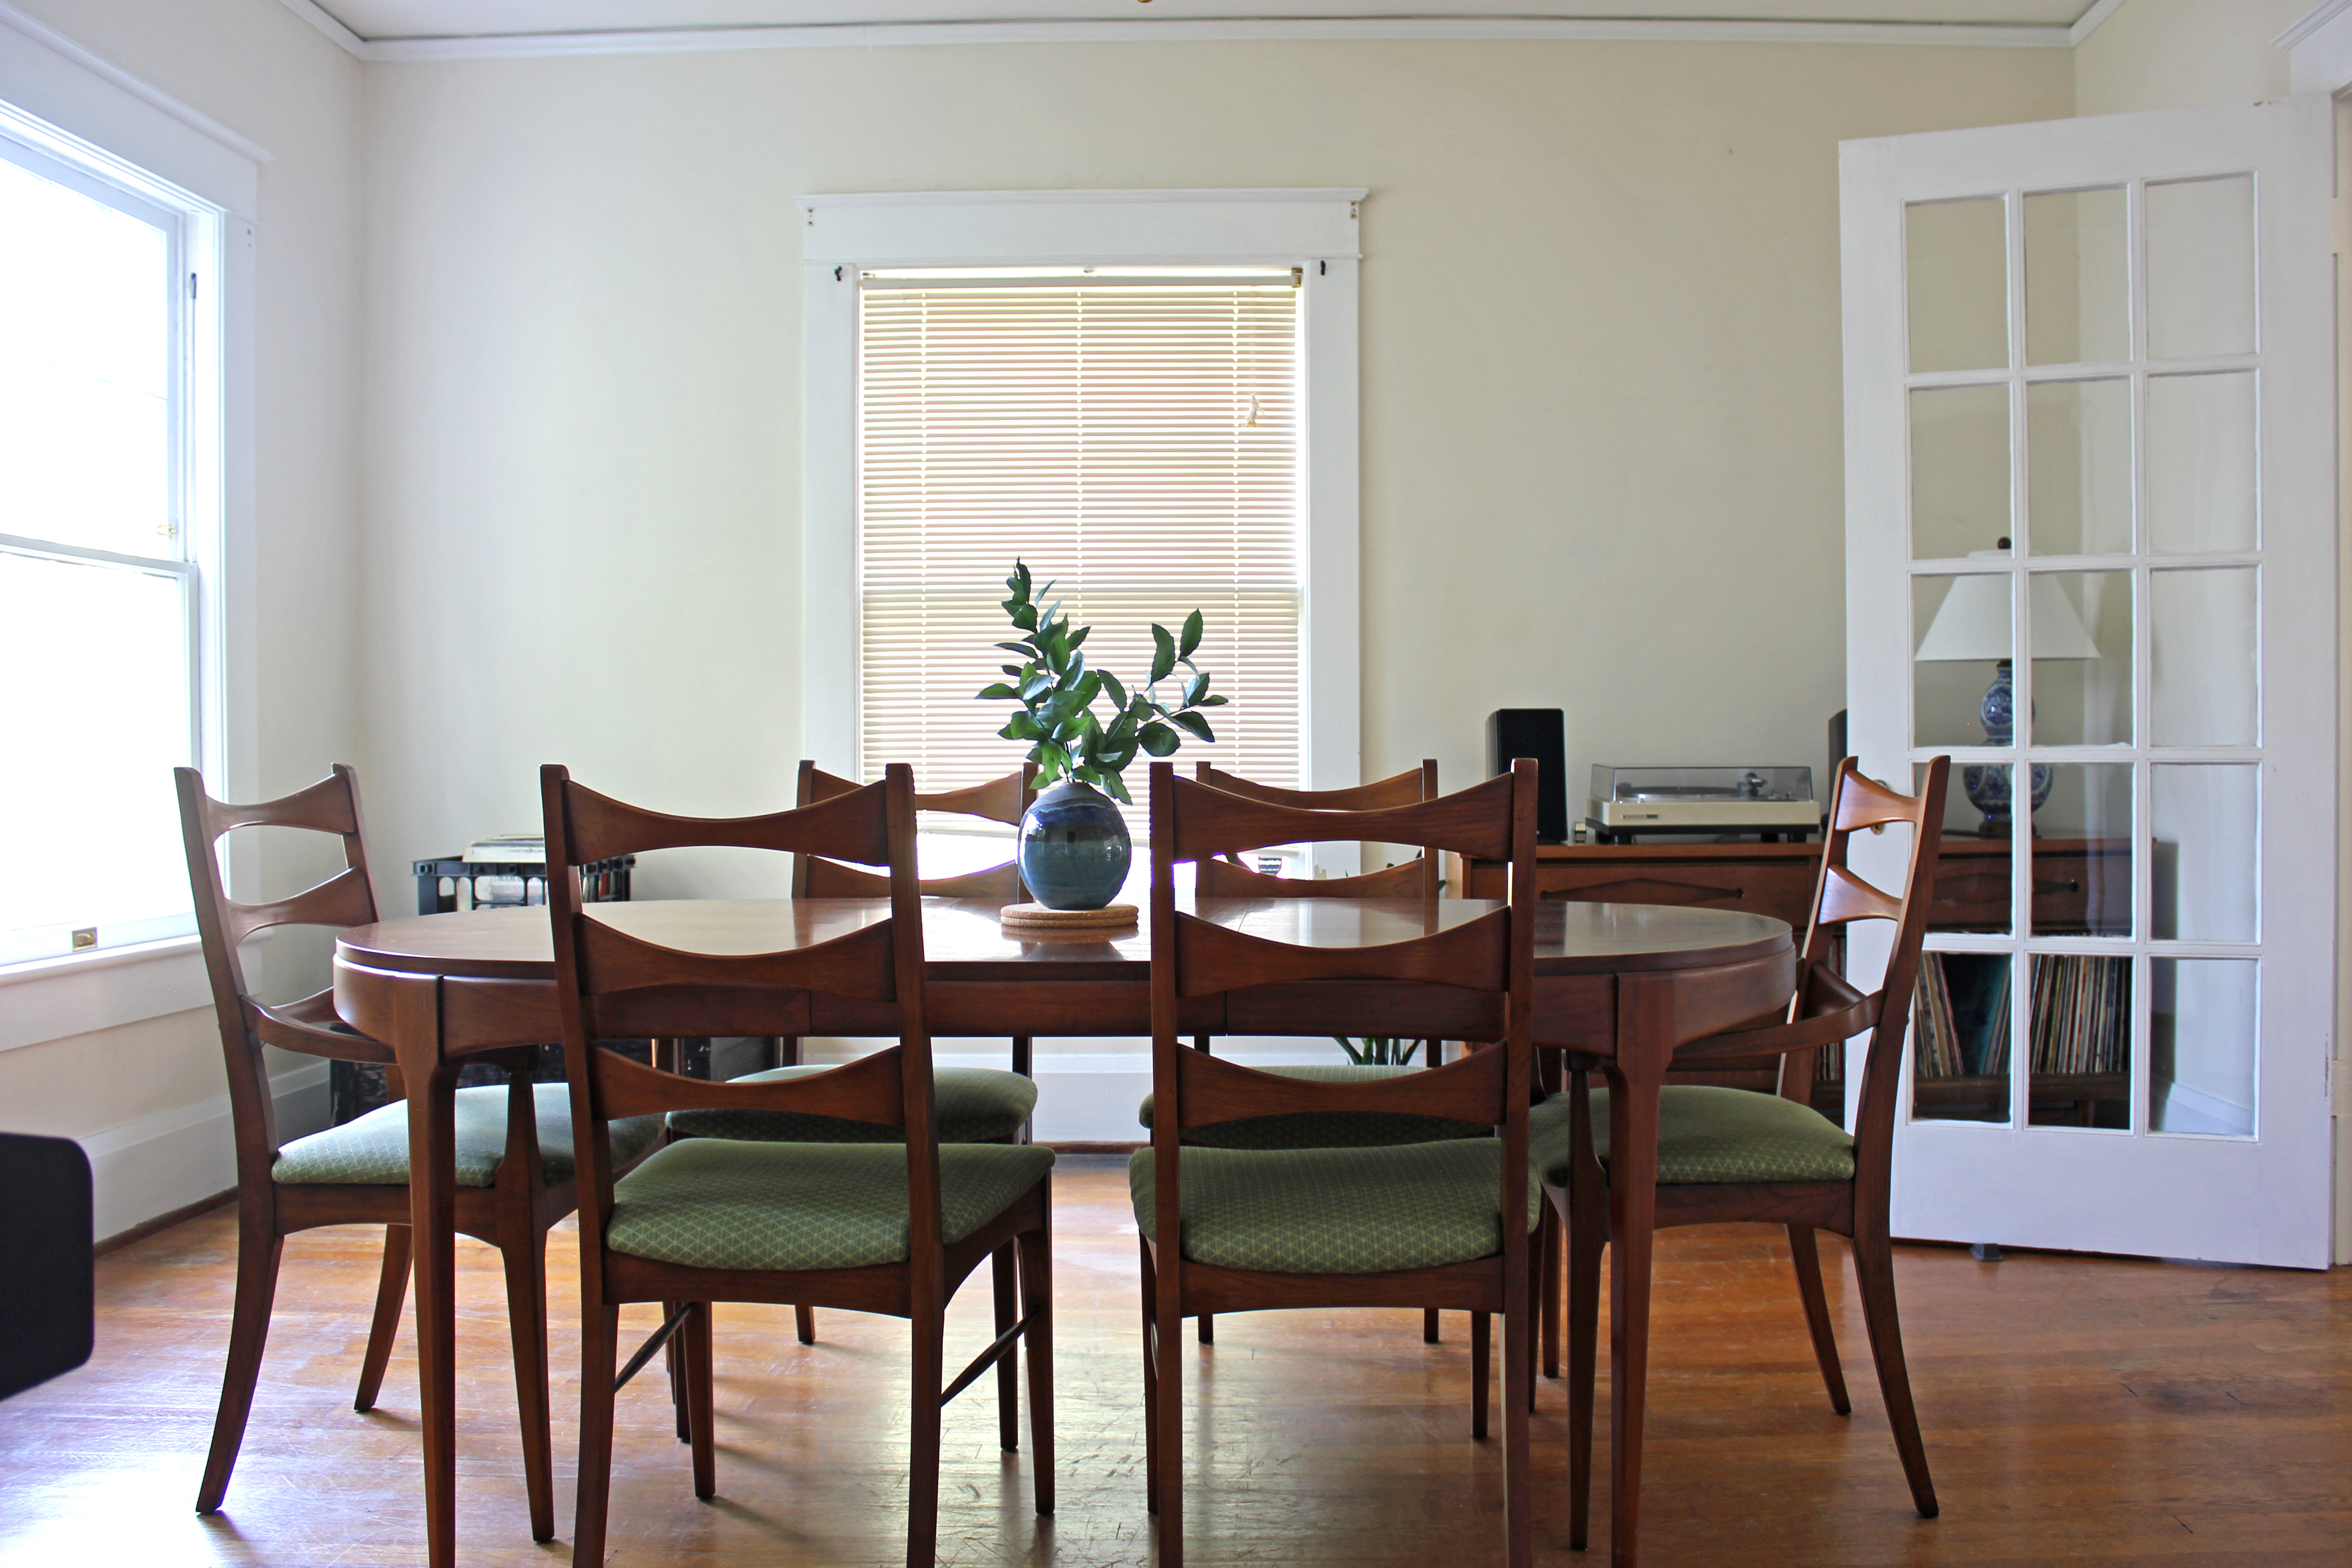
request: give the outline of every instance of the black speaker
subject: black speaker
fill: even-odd
[[[81,1148],[71,1140],[0,1133],[0,1399],[83,1364],[90,1355],[94,1334],[91,1172]]]
[[[1493,711],[1487,723],[1490,775],[1507,772],[1516,758],[1533,757],[1538,763],[1538,837],[1540,843],[1565,843],[1570,837],[1570,820],[1567,803],[1564,710],[1559,709],[1511,709]]]

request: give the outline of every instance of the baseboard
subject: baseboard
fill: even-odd
[[[1140,1142],[1119,1142],[1075,1141],[1048,1142],[1043,1145],[1052,1150],[1058,1155],[1126,1155],[1150,1145]]]
[[[200,1200],[192,1212],[189,1194],[214,1194],[234,1190],[236,1175],[229,1099],[224,1094],[187,1106],[176,1107],[78,1140],[90,1162],[94,1186],[93,1236],[118,1246],[142,1226],[211,1206],[212,1198]],[[283,1142],[324,1129],[330,1122],[327,1062],[311,1061],[272,1080],[278,1137]]]
[[[93,1257],[101,1257],[163,1232],[186,1221],[234,1203],[237,1195],[236,1188],[231,1187],[154,1217],[93,1243]]]

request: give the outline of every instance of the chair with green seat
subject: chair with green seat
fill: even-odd
[[[941,1408],[966,1386],[1027,1344],[1036,1510],[1053,1509],[1048,1149],[1028,1143],[940,1143],[926,1012],[921,900],[915,874],[913,789],[908,768],[893,763],[878,784],[803,808],[740,819],[683,819],[631,807],[575,784],[560,765],[541,771],[555,968],[580,1163],[583,1340],[578,1508],[572,1562],[585,1568],[604,1561],[611,1487],[614,1392],[674,1334],[682,1346],[696,1495],[715,1495],[711,1313],[714,1301],[825,1305],[908,1318],[914,1327],[908,1563],[924,1568],[935,1560]],[[655,908],[582,904],[570,869],[607,857],[690,846],[724,846],[834,856],[889,872],[887,912],[845,920],[805,938],[793,920],[781,921],[779,951],[703,952],[628,934],[632,917],[660,918]],[[837,998],[898,1035],[897,1044],[849,1063],[775,1081],[713,1083],[658,1071],[597,1046],[598,1039],[805,1032],[812,1009]],[[602,1129],[616,1116],[709,1110],[828,1118],[892,1129],[892,1142],[819,1142],[696,1137],[670,1143],[619,1179],[600,1156]],[[1005,1244],[1017,1247],[1025,1312],[943,1389],[944,1313],[958,1284]],[[618,1309],[627,1302],[678,1303],[652,1339],[618,1372]]]
[[[1889,1239],[1891,1153],[1903,1046],[1934,882],[1950,760],[1929,763],[1919,795],[1906,797],[1863,777],[1850,757],[1837,770],[1811,921],[1786,1021],[1707,1037],[1680,1047],[1675,1061],[1702,1067],[1777,1057],[1780,1065],[1777,1094],[1716,1085],[1668,1083],[1660,1092],[1655,1227],[1746,1221],[1785,1225],[1816,1360],[1833,1409],[1850,1414],[1818,1256],[1817,1229],[1850,1237],[1869,1338],[1895,1442],[1918,1514],[1938,1512],[1903,1355]],[[1582,1548],[1588,1534],[1601,1266],[1610,1227],[1608,1091],[1590,1087],[1590,1061],[1572,1058],[1570,1088],[1538,1106],[1530,1118],[1536,1167],[1554,1208],[1567,1219],[1571,1545]],[[1809,1104],[1817,1055],[1866,1034],[1856,1130],[1851,1136]],[[1846,866],[1854,833],[1909,825],[1902,897],[1878,890]],[[1836,942],[1855,921],[1884,920],[1895,928],[1880,988],[1865,995],[1838,973]]]
[[[1038,1093],[1032,1079],[1032,1038],[1017,1036],[1012,1042],[1013,1070],[962,1068],[934,1068],[934,1089],[940,1140],[947,1143],[1024,1142]],[[759,1141],[857,1143],[898,1142],[899,1128],[788,1112],[706,1109],[672,1113],[668,1122],[671,1137],[704,1136]],[[1016,825],[1034,798],[1034,763],[978,786],[915,795],[916,808]],[[794,899],[887,897],[890,880],[816,852],[794,856],[792,889]],[[1020,901],[1024,895],[1016,864],[1009,861],[978,871],[918,881],[924,896]],[[852,793],[862,787],[803,760],[798,773],[795,805],[803,807]],[[779,1041],[788,1065],[737,1078],[734,1082],[785,1081],[828,1069],[799,1065],[799,1038],[786,1036]],[[1009,1247],[993,1264],[1000,1320],[1010,1322],[1016,1264]],[[798,1342],[814,1343],[814,1313],[803,1303],[794,1310]]]
[[[326,1225],[377,1224],[386,1227],[377,1296],[353,1406],[362,1413],[374,1407],[404,1305],[411,1257],[408,1116],[390,1047],[340,1023],[329,991],[271,1005],[249,994],[241,954],[244,939],[266,928],[307,924],[338,930],[376,921],[353,770],[338,763],[329,777],[289,796],[256,805],[232,805],[211,798],[195,769],[173,770],[193,898],[226,1058],[237,1172],[238,1258],[227,1363],[196,1510],[220,1509],[241,1447],[265,1346],[285,1237]],[[527,1048],[478,1058],[507,1071],[505,1086],[457,1089],[455,1228],[502,1251],[533,1539],[554,1536],[544,1288],[545,1232],[573,1209],[574,1140],[564,1087],[531,1083],[531,1052]],[[263,1047],[385,1067],[394,1101],[343,1125],[280,1143]],[[285,900],[251,905],[228,899],[216,845],[232,829],[257,826],[325,833],[339,837],[345,868],[325,881]],[[614,1122],[608,1158],[616,1169],[631,1166],[660,1135],[656,1117]]]
[[[1149,1507],[1159,1515],[1158,1561],[1171,1568],[1182,1558],[1182,1318],[1205,1312],[1346,1306],[1447,1308],[1505,1317],[1505,1480],[1507,1561],[1522,1568],[1532,1557],[1528,1433],[1533,1313],[1528,1240],[1540,1212],[1523,1152],[1531,1083],[1536,765],[1522,760],[1510,774],[1435,801],[1360,814],[1311,813],[1243,798],[1153,766],[1150,788],[1153,1142],[1132,1156],[1129,1173],[1142,1255]],[[1479,914],[1429,902],[1320,941],[1309,905],[1296,904],[1295,942],[1177,910],[1174,866],[1270,845],[1336,837],[1487,855],[1512,867],[1508,904]],[[1496,1044],[1412,1076],[1334,1081],[1255,1070],[1182,1044],[1179,1019],[1207,1009],[1242,1032],[1328,1036],[1401,1009],[1447,1037]],[[1213,1147],[1211,1130],[1273,1116],[1433,1115],[1500,1135],[1359,1147]]]
[[[1206,898],[1436,898],[1442,885],[1437,859],[1430,855],[1363,874],[1331,879],[1276,877],[1245,867],[1236,855],[1203,859],[1196,868],[1195,896]],[[1219,1146],[1286,1148],[1397,1144],[1488,1134],[1489,1129],[1407,1114],[1359,1119],[1344,1115],[1314,1118],[1286,1117],[1255,1119],[1221,1129],[1204,1131],[1199,1142],[1214,1135]],[[1391,808],[1438,797],[1437,765],[1426,758],[1418,768],[1358,786],[1324,790],[1303,790],[1264,784],[1199,763],[1195,781],[1248,799],[1304,810],[1353,811]],[[1336,1065],[1326,1067],[1276,1067],[1266,1070],[1330,1081],[1365,1079],[1422,1070],[1413,1065]],[[1439,1310],[1427,1309],[1423,1321],[1425,1343],[1440,1341]],[[1213,1314],[1203,1313],[1195,1325],[1201,1343],[1213,1343]],[[1439,1042],[1431,1038],[1417,1043],[1424,1066],[1435,1066]],[[1139,1113],[1147,1131],[1151,1125],[1152,1101],[1147,1097]],[[1212,1037],[1198,1035],[1193,1045],[1203,1051],[1212,1050]]]

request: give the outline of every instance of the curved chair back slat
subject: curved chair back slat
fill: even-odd
[[[1034,800],[1034,764],[1026,763],[1015,772],[981,784],[914,795],[914,810],[964,816],[1017,826]],[[793,878],[793,898],[857,898],[887,896],[890,879],[886,876],[859,870],[826,858],[803,854],[795,858]],[[997,866],[972,872],[920,880],[919,889],[924,895],[952,898],[995,899],[1010,904],[1026,898],[1015,862],[1009,859]],[[803,760],[800,765],[795,804],[804,806],[841,796],[863,787]]]
[[[173,773],[192,897],[225,1056],[240,1181],[267,1183],[278,1152],[274,1101],[261,1052],[265,1046],[328,1058],[389,1064],[392,1052],[378,1041],[334,1029],[331,994],[321,993],[297,1003],[266,1006],[251,997],[242,963],[241,943],[256,931],[285,925],[316,925],[336,930],[374,922],[378,917],[365,857],[355,774],[348,765],[336,764],[328,777],[284,797],[244,805],[211,798],[197,770],[180,766]],[[279,827],[336,835],[341,840],[345,867],[330,879],[291,897],[262,904],[242,904],[227,896],[217,843],[231,829],[247,826]]]
[[[1327,790],[1303,790],[1264,784],[1221,770],[1203,761],[1196,765],[1195,781],[1261,803],[1314,810],[1360,811],[1392,807],[1438,798],[1437,763],[1427,758],[1417,768],[1360,785]],[[1288,896],[1355,897],[1437,897],[1441,888],[1440,867],[1433,855],[1425,854],[1415,861],[1349,879],[1263,879],[1285,883]],[[1205,859],[1200,865],[1202,896],[1283,896],[1255,884],[1233,882]],[[1223,866],[1245,871],[1234,856],[1222,857]]]

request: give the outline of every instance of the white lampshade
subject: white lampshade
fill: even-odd
[[[2011,634],[2011,577],[2008,573],[1957,576],[1914,657],[1918,661],[1990,661],[2015,658]],[[2064,595],[2053,574],[2030,574],[2033,658],[2087,659],[2102,657],[2079,614]],[[2009,550],[1971,552],[1970,559],[2010,557]]]

